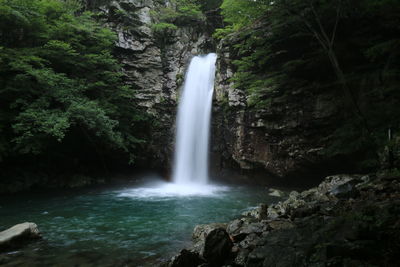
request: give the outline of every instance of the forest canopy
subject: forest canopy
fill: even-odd
[[[135,93],[133,88],[124,84],[121,67],[112,53],[116,36],[113,32],[97,23],[91,12],[82,12],[82,7],[78,1],[36,0],[0,0],[0,163],[12,165],[13,160],[42,155],[54,162],[74,168],[70,164],[78,164],[80,160],[103,158],[108,150],[125,156],[125,161],[133,162],[134,156],[133,152],[136,145],[142,142],[135,131],[135,126],[145,117],[138,109],[134,101]]]

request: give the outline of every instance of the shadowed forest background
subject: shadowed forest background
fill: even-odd
[[[319,152],[327,159],[345,158],[349,169],[355,172],[371,171],[383,167],[398,167],[399,89],[399,6],[397,0],[320,1],[216,1],[174,0],[168,5],[151,10],[153,34],[161,51],[179,28],[189,26],[213,33],[213,42],[230,43],[229,51],[234,73],[229,82],[246,97],[246,112],[273,109],[275,103],[290,102],[293,96],[301,94],[302,99],[329,92],[335,103],[322,108],[339,110],[337,114],[325,122],[330,125],[323,141],[328,146]],[[113,1],[0,0],[0,148],[1,184],[15,183],[18,188],[76,176],[76,180],[99,173],[143,166],[150,160],[144,152],[152,141],[153,134],[159,132],[157,115],[138,104],[135,85],[127,82],[126,74],[118,57],[119,50],[115,48],[116,34],[106,26],[109,20],[119,21],[128,27],[132,16],[120,9],[106,17],[97,9]],[[236,110],[228,105],[228,99],[218,102],[225,117]],[[311,133],[320,130],[310,123],[299,126],[300,130]]]

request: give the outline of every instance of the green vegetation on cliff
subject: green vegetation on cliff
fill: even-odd
[[[200,21],[204,20],[204,16],[201,10],[201,6],[197,0],[176,0],[170,2],[167,6],[152,11],[153,19],[158,23],[155,23],[155,28],[161,28],[161,25],[174,25],[175,27],[181,25],[189,24],[193,22]]]
[[[214,0],[173,0],[168,2],[165,6],[156,10],[152,10],[152,16],[154,23],[152,27],[155,33],[161,37],[165,41],[167,37],[172,35],[174,31],[181,27],[189,26],[196,27],[204,25],[208,13],[218,10],[221,0],[214,1]]]
[[[287,98],[295,92],[306,92],[313,95],[329,91],[337,95],[343,110],[340,124],[330,138],[330,146],[326,153],[336,155],[358,153],[371,160],[363,161],[364,167],[377,166],[378,153],[388,166],[393,166],[393,154],[398,148],[398,132],[400,128],[399,110],[400,88],[400,34],[398,26],[400,21],[400,6],[396,0],[377,1],[373,0],[349,1],[342,0],[328,1],[321,0],[299,1],[278,0],[274,1],[257,1],[225,0],[221,6],[226,26],[222,29],[217,30],[214,36],[234,44],[231,56],[236,67],[232,80],[237,88],[245,91],[249,108],[260,109],[268,108],[275,98]],[[388,137],[389,128],[392,134],[390,141]],[[384,151],[384,147],[391,152],[392,156]]]
[[[143,118],[134,102],[135,93],[131,87],[124,85],[120,66],[112,54],[116,34],[96,23],[89,12],[81,13],[82,8],[77,1],[39,0],[0,0],[0,161],[2,172],[24,162],[27,167],[33,165],[38,169],[42,164],[44,169],[53,168],[57,171],[60,166],[69,171],[76,171],[77,166],[90,166],[92,161],[105,167],[107,159],[114,157],[126,163],[134,159],[134,149],[137,144],[142,142],[137,130],[137,126]]]

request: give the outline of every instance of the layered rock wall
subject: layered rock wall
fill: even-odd
[[[246,92],[235,88],[230,79],[235,71],[235,67],[232,63],[235,59],[234,44],[241,41],[234,38],[221,41],[218,47],[218,61],[212,126],[212,156],[211,165],[214,177],[223,176],[226,171],[231,169],[233,173],[241,172],[257,182],[282,181],[286,178],[293,181],[304,175],[306,180],[313,176],[318,177],[339,171],[346,171],[344,160],[330,158],[324,153],[330,142],[330,136],[340,119],[340,98],[333,91],[313,92],[305,91],[294,88],[289,95],[271,94],[270,105],[262,109],[255,110],[248,107]],[[152,29],[154,10],[173,4],[168,1],[119,0],[100,7],[102,17],[106,24],[117,33],[116,52],[122,64],[127,83],[133,85],[137,91],[136,100],[146,111],[155,116],[151,129],[151,138],[142,154],[143,166],[168,170],[173,153],[174,123],[179,90],[184,78],[185,71],[192,56],[216,50],[208,26],[196,23],[180,27],[175,31],[170,32],[167,38],[159,39]]]
[[[176,31],[171,31],[166,38],[160,39],[154,32],[152,28],[154,21],[153,17],[158,9],[173,4],[168,1],[143,0],[117,0],[99,7],[100,17],[108,27],[115,31],[118,37],[116,44],[116,53],[122,64],[127,83],[133,86],[137,92],[135,99],[147,112],[153,115],[154,120],[151,124],[150,141],[146,146],[146,150],[142,154],[142,158],[138,161],[147,167],[168,168],[171,160],[174,134],[174,123],[176,111],[176,105],[180,87],[182,83],[188,63],[193,56],[207,52],[210,48],[210,36],[206,29],[206,22],[179,27]]]
[[[325,151],[330,142],[330,136],[341,118],[340,99],[336,92],[329,91],[315,92],[308,92],[294,88],[290,95],[280,95],[276,93],[270,93],[270,104],[262,109],[250,108],[247,103],[247,92],[236,88],[230,79],[235,71],[233,60],[235,60],[234,44],[240,40],[231,39],[220,42],[218,49],[219,60],[218,61],[215,93],[213,139],[212,147],[215,160],[214,167],[216,171],[230,168],[242,170],[242,173],[249,173],[255,179],[266,182],[271,181],[283,181],[287,178],[292,181],[305,175],[306,179],[328,175],[332,170],[336,171],[347,164],[340,165],[339,161],[326,155]]]

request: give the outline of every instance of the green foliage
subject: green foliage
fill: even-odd
[[[183,84],[184,80],[184,75],[181,73],[177,73],[176,77],[176,81],[177,87],[179,87]]]
[[[175,5],[176,3],[176,17],[171,19],[173,19],[178,25],[184,25],[185,23],[196,22],[204,20],[204,16],[201,10],[201,6],[197,0],[176,0]]]
[[[247,26],[251,25],[258,20],[263,17],[270,8],[271,2],[264,0],[252,1],[254,0],[224,0],[221,5],[221,14],[223,15],[223,19],[226,24],[224,28],[219,28],[214,32],[213,37],[217,39],[222,39],[226,37],[230,34],[234,32],[242,29]]]
[[[167,23],[163,22],[161,23],[157,23],[152,25],[152,30],[157,34],[163,34],[167,32],[167,33],[172,32],[177,30],[178,28],[177,26],[171,23]]]
[[[75,1],[82,2],[82,4],[86,4],[86,7],[89,9],[94,9],[99,7],[103,5],[105,5],[111,2],[113,0],[73,0],[71,1]]]
[[[97,147],[96,153],[104,153],[110,150],[119,151],[127,154],[127,158],[133,159],[134,147],[141,142],[135,131],[135,127],[145,117],[139,111],[133,100],[135,94],[132,88],[124,85],[120,66],[112,54],[113,45],[116,37],[114,33],[98,24],[89,12],[78,15],[76,11],[82,9],[78,1],[39,0],[0,0],[0,157],[0,161],[11,160],[26,155],[62,154],[66,149],[79,159],[81,148],[88,145]],[[76,144],[66,143],[69,138],[76,138]]]
[[[166,6],[158,10],[151,13],[153,18],[155,22],[152,27],[156,34],[169,35],[174,31],[180,26],[194,25],[200,21],[204,21],[205,17],[201,9],[202,8],[201,1],[195,0],[173,0]]]
[[[175,33],[178,28],[175,24],[163,22],[159,22],[161,23],[156,23],[151,26],[157,41],[162,46],[170,42],[171,38],[176,35],[175,34]]]
[[[223,28],[220,28],[216,29],[212,36],[216,39],[222,39],[226,37],[230,34],[235,32],[234,28],[230,25]]]
[[[388,170],[384,173],[385,176],[393,178],[400,178],[400,169],[396,168]]]
[[[256,1],[252,0],[224,0],[221,6],[222,12],[223,17],[225,22],[233,26],[233,29],[237,30],[252,23],[256,20],[263,16],[269,8],[271,1],[261,0]]]
[[[201,10],[204,12],[214,11],[219,9],[223,1],[224,0],[201,0],[196,2],[201,6]]]

